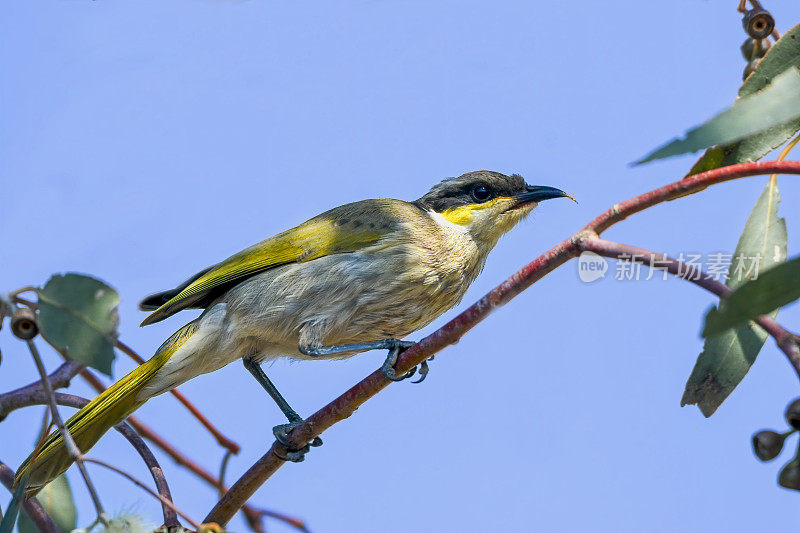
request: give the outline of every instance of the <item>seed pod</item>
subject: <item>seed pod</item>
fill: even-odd
[[[11,329],[13,334],[17,337],[23,340],[29,340],[34,338],[39,333],[38,325],[35,313],[31,309],[22,307],[18,309],[12,316],[11,321]]]
[[[742,54],[745,60],[749,61],[762,58],[770,48],[772,43],[767,39],[758,39],[748,38],[743,43],[740,48]]]
[[[751,37],[755,39],[762,39],[770,35],[774,29],[775,23],[774,19],[768,11],[762,8],[757,8],[746,12],[742,20],[743,27],[746,33]]]
[[[790,426],[795,429],[800,429],[800,398],[799,398],[790,403],[785,412],[785,417]]]
[[[758,459],[765,462],[773,460],[781,453],[785,439],[785,435],[776,432],[772,430],[763,430],[754,434],[752,438],[752,444],[754,453]]]
[[[750,61],[743,71],[743,80],[746,80],[756,69],[761,60],[762,59],[758,58]]]
[[[778,477],[778,484],[785,488],[800,491],[800,462],[795,458],[784,466],[781,470]]]

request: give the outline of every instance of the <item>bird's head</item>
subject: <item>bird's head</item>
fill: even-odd
[[[437,184],[426,194],[416,201],[417,205],[448,222],[464,228],[477,240],[489,243],[492,247],[502,235],[509,231],[535,208],[540,201],[559,197],[573,198],[563,191],[554,187],[529,185],[521,176],[514,174],[508,176],[498,172],[482,170],[467,173],[455,178],[448,179]]]

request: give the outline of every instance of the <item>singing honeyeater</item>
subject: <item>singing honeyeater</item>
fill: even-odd
[[[201,272],[178,287],[146,298],[139,307],[153,311],[141,325],[156,323],[184,309],[204,309],[200,316],[181,328],[162,344],[153,357],[103,392],[66,422],[66,426],[83,453],[92,447],[102,435],[152,397],[168,391],[196,376],[216,370],[240,358],[290,420],[274,430],[279,441],[302,420],[283,398],[260,367],[262,362],[284,356],[301,360],[345,358],[370,349],[388,349],[390,353],[381,369],[388,379],[399,380],[409,376],[395,376],[393,366],[400,351],[414,343],[398,340],[425,326],[460,301],[501,236],[526,217],[539,201],[569,195],[553,187],[527,185],[521,176],[488,171],[475,171],[437,183],[429,192],[414,202],[391,199],[368,199],[335,208],[261,242]],[[71,462],[59,431],[50,434],[36,455],[28,458],[18,470],[17,479],[29,473],[27,494],[32,494],[67,469]],[[289,453],[289,460],[301,460],[307,447]]]

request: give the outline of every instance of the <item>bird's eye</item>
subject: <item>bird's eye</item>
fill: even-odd
[[[477,202],[480,203],[488,201],[492,195],[490,190],[487,186],[483,185],[477,185],[472,188],[471,193],[472,198]]]

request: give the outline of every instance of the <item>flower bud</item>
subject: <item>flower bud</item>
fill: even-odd
[[[758,39],[748,38],[743,43],[740,48],[742,54],[745,60],[750,61],[754,59],[759,59],[763,57],[771,47],[771,42],[767,39]]]
[[[781,470],[778,477],[778,484],[785,488],[800,491],[800,462],[795,458],[784,466]]]
[[[774,459],[781,453],[785,439],[785,435],[776,432],[772,430],[763,430],[754,434],[752,438],[752,444],[754,453],[760,461],[770,461]]]
[[[789,404],[785,412],[785,416],[786,420],[791,427],[795,429],[800,429],[800,397]]]

